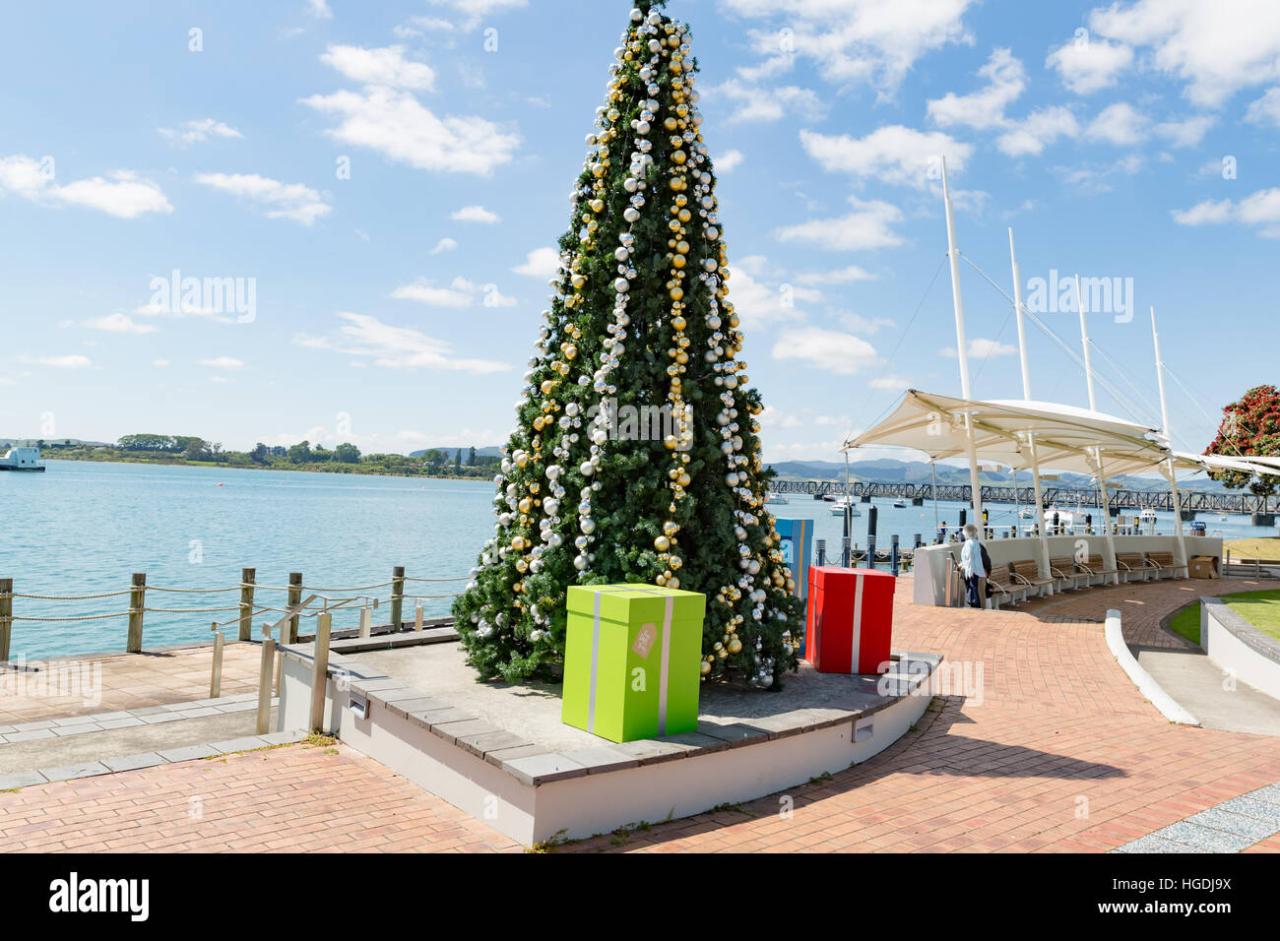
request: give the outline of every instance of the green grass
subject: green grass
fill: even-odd
[[[1183,608],[1174,615],[1168,625],[1171,631],[1196,645],[1200,647],[1200,626],[1201,608],[1200,603],[1196,602]]]
[[[1280,641],[1280,589],[1260,592],[1241,593],[1222,596],[1222,600],[1255,627]],[[1200,603],[1196,602],[1181,609],[1170,620],[1168,626],[1170,630],[1200,647]]]
[[[1261,631],[1276,639],[1280,639],[1280,589],[1267,591],[1229,595],[1223,598],[1230,607]]]

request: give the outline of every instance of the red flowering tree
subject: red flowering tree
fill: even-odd
[[[1205,454],[1229,457],[1256,456],[1280,456],[1280,390],[1270,384],[1249,389],[1241,399],[1226,406],[1223,410],[1223,419],[1216,437],[1206,450]],[[1280,475],[1253,477],[1244,471],[1219,471],[1210,476],[1232,488],[1250,487],[1251,492],[1261,497],[1275,494]]]

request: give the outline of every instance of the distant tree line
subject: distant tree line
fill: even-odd
[[[475,447],[454,450],[432,449],[415,456],[395,454],[363,454],[355,444],[342,443],[331,448],[305,441],[289,446],[269,446],[260,442],[248,451],[225,450],[220,443],[193,436],[146,434],[132,434],[121,437],[114,446],[59,448],[59,458],[92,460],[121,460],[154,463],[209,464],[233,467],[438,477],[490,477],[500,462],[499,457],[478,455]]]

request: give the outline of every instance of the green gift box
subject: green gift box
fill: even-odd
[[[646,585],[570,586],[567,601],[568,614],[562,712],[563,723],[618,743],[694,731],[697,727],[703,621],[707,599],[701,594]]]

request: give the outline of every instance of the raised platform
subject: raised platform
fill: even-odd
[[[936,654],[895,654],[895,669],[885,677],[820,674],[805,666],[776,694],[704,686],[698,732],[618,745],[561,724],[558,686],[477,684],[452,629],[334,642],[325,693],[325,727],[347,743],[524,845],[591,836],[624,826],[690,816],[718,806],[759,798],[868,760],[900,738],[923,715],[931,698],[929,681],[941,660]],[[311,644],[286,647],[278,725],[280,729],[307,727],[313,669]]]

